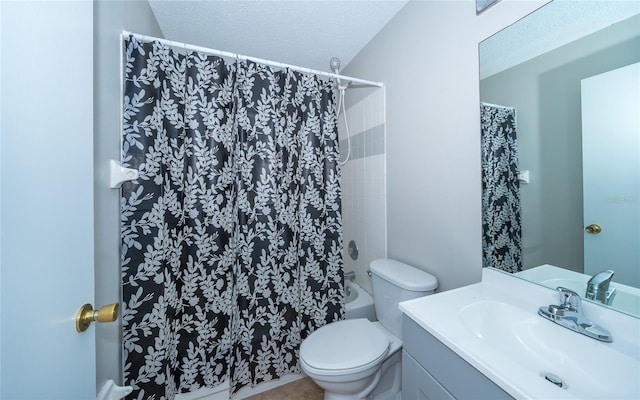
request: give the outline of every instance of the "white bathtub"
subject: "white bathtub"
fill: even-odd
[[[346,284],[350,289],[351,294],[346,297],[346,310],[345,319],[367,318],[371,321],[375,321],[377,320],[375,312],[373,299],[371,295],[355,282],[347,282]]]

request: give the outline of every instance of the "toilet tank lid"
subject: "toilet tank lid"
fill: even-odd
[[[401,288],[412,291],[431,291],[436,289],[438,285],[437,279],[433,275],[401,262],[390,259],[378,259],[371,262],[370,267],[372,273],[389,282],[396,285]]]

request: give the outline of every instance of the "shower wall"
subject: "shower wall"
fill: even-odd
[[[349,160],[342,168],[342,205],[343,215],[345,271],[355,271],[357,283],[371,293],[371,279],[366,273],[372,260],[386,257],[386,195],[385,118],[385,88],[374,89],[350,89],[356,91],[367,90],[369,93],[347,108],[347,117],[351,147]],[[348,146],[344,117],[340,115],[338,126],[342,159],[346,157]],[[358,257],[355,261],[349,256],[348,245],[351,240],[356,241],[359,252]]]

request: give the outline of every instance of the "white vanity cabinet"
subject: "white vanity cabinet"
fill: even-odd
[[[404,400],[442,400],[487,399],[496,400],[513,398],[503,390],[407,316],[404,316],[403,327],[402,387],[402,396]]]

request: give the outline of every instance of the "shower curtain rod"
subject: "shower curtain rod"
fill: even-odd
[[[507,106],[495,104],[483,102],[480,102],[481,106],[487,106],[499,108],[511,109],[515,109],[515,108],[511,106]]]
[[[230,52],[207,48],[175,41],[129,32],[123,30],[121,34],[125,37],[133,36],[144,41],[157,41],[163,44],[176,48],[196,51],[212,55],[227,57],[243,60],[248,60],[257,63],[282,68],[286,68],[300,72],[313,74],[330,78],[333,78],[354,83],[382,88],[384,83],[365,80],[333,73],[326,72],[288,64],[248,56]]]

